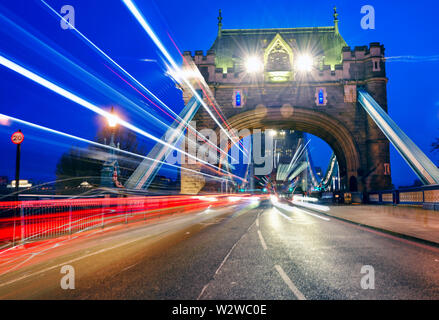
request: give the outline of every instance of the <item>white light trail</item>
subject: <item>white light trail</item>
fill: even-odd
[[[297,212],[306,214],[320,219],[326,221],[330,221],[330,219],[326,217],[321,216],[317,214],[304,210],[298,208],[295,208],[293,209]]]
[[[187,122],[186,122],[176,113],[163,102],[148,89],[129,73],[116,62],[102,50],[77,29],[72,25],[62,16],[55,10],[43,0],[40,0],[46,7],[61,19],[84,40],[91,46],[99,52],[102,56],[113,64],[117,68],[126,76],[134,82],[141,88],[158,102],[162,106],[168,111],[181,121],[182,121],[191,129],[195,132],[203,139],[209,144],[214,147],[229,158],[232,157],[227,153],[219,148],[209,140],[197,131]],[[236,161],[233,157],[232,159]]]
[[[272,209],[274,209],[274,213],[275,212],[283,217],[288,220],[293,221],[294,219],[286,215],[279,210],[275,207]]]
[[[158,123],[165,128],[169,128],[169,126],[151,113],[141,107],[137,104],[91,73],[78,65],[53,48],[24,29],[3,15],[0,14],[0,20],[6,23],[8,28],[14,29],[14,31],[18,31],[20,36],[25,37],[22,41],[27,47],[39,52],[46,50],[68,66],[63,66],[64,69],[69,69],[69,72],[74,76],[80,79],[79,75],[84,76],[87,80],[82,80],[90,86],[100,90],[103,89],[103,93],[112,100],[115,100],[114,94],[118,99],[122,99],[123,103],[132,106],[137,110],[141,112],[141,116],[154,119]],[[54,58],[45,54],[45,58],[50,59],[53,63],[60,64],[59,61],[54,60]],[[112,95],[107,95],[108,90]],[[13,33],[13,34],[15,38],[15,33]]]
[[[232,202],[236,202],[241,200],[244,198],[240,197],[234,196],[229,196],[228,199],[228,201]]]
[[[295,205],[311,209],[318,211],[325,212],[330,211],[330,207],[326,206],[305,202],[293,200],[292,203]]]
[[[83,99],[69,91],[66,90],[34,73],[11,61],[0,55],[0,64],[43,86],[52,91],[84,107],[108,119],[114,116],[111,113],[104,110]],[[201,163],[209,166],[217,170],[217,169],[229,175],[230,173],[190,154],[160,139],[141,129],[122,119],[118,119],[118,123],[123,126],[158,143],[162,144],[187,156]],[[236,175],[237,179],[243,179],[237,176]]]
[[[330,219],[304,210],[298,209],[300,208],[294,207],[294,208],[288,205],[287,204],[272,200],[272,203],[275,208],[275,209],[280,208],[288,212],[298,213],[302,213],[313,216],[320,219],[327,221],[330,221]],[[327,207],[323,209],[317,207],[323,207],[325,206],[314,205],[316,204],[302,203],[298,203],[296,204],[304,207],[308,207],[311,209],[323,211],[329,211],[329,208]],[[280,214],[281,214],[285,217],[288,217],[287,219],[291,219],[291,218],[283,214],[278,210]],[[297,203],[292,202],[295,204]]]
[[[293,196],[293,201],[304,201],[317,202],[318,200],[317,198],[304,196],[296,195]]]
[[[147,22],[146,20],[131,0],[122,0],[123,2],[139,23],[151,38],[171,65],[174,70],[181,72],[181,68],[177,64],[168,52]],[[200,102],[203,107],[219,127],[227,136],[234,144],[238,143],[233,139],[216,118],[210,109],[196,91],[187,79],[183,78],[184,82],[190,89],[194,95]],[[237,145],[237,146],[245,155],[245,152]]]
[[[214,179],[225,181],[227,181],[227,179],[217,177],[194,170],[188,168],[182,167],[169,163],[155,159],[144,156],[131,152],[113,147],[83,138],[79,137],[40,125],[23,120],[3,114],[0,114],[0,118],[19,123],[38,129],[79,141],[118,152],[128,155],[133,156],[140,158],[149,160],[155,162],[161,163],[165,165],[190,172],[198,174]]]

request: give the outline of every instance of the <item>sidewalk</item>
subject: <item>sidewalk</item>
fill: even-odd
[[[346,220],[363,225],[404,236],[410,237],[435,243],[439,245],[439,211],[427,210],[421,208],[405,207],[399,207],[379,205],[351,205],[349,206],[330,206],[330,211],[324,213],[328,215]]]

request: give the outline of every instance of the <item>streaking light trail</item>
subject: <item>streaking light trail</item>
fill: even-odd
[[[236,159],[235,159],[219,148],[208,139],[203,136],[200,132],[195,130],[185,119],[183,119],[179,116],[177,117],[183,121],[181,121],[177,120],[160,108],[163,112],[179,123],[182,123],[187,125],[189,133],[190,132],[194,132],[195,136],[200,138],[211,146],[212,146],[220,152],[232,159],[232,160],[237,161]],[[107,66],[106,67],[117,76],[134,90],[137,92],[150,102],[155,105],[155,103],[153,102],[135,87],[122,77],[113,70]]]
[[[0,21],[6,24],[5,28],[8,28],[9,34],[14,37],[18,37],[23,38],[23,44],[29,48],[39,52],[43,51],[46,58],[57,64],[64,63],[68,65],[64,69],[68,70],[72,75],[85,82],[90,86],[97,88],[112,100],[121,99],[124,105],[134,107],[133,111],[140,111],[140,116],[154,119],[159,124],[165,128],[169,128],[169,126],[151,113],[144,109],[134,102],[101,80],[91,73],[75,63],[56,50],[21,27],[0,13]]]
[[[168,52],[154,32],[138,9],[131,0],[122,0],[132,14],[147,33],[163,54],[176,72],[183,74],[180,68]],[[190,89],[194,95],[200,102],[203,107],[219,127],[227,136],[232,142],[236,143],[235,139],[233,139],[230,135],[223,127],[216,118],[212,112],[187,79],[183,78],[184,82]],[[238,144],[238,148],[244,153],[246,153],[241,149]]]
[[[210,178],[224,181],[228,181],[226,179],[218,177],[201,172],[196,171],[188,168],[182,167],[169,163],[155,159],[144,156],[131,152],[113,147],[83,138],[79,137],[66,133],[53,129],[36,124],[23,120],[3,114],[0,114],[0,119],[6,119],[9,121],[13,121],[28,126],[45,131],[65,137],[93,145],[122,153],[140,158],[149,160],[155,162],[161,163],[168,166],[183,170],[194,173],[200,174]]]
[[[62,96],[102,116],[107,119],[113,117],[111,113],[104,110],[83,99],[69,91],[66,90],[30,71],[11,61],[0,55],[0,64],[20,74],[33,81]],[[219,170],[228,175],[228,172],[194,156],[162,140],[139,128],[124,120],[119,118],[117,123],[158,143],[162,144],[174,150],[178,151],[194,160],[218,170]],[[240,179],[242,178],[235,176]]]
[[[63,20],[71,29],[75,31],[77,35],[89,45],[93,48],[103,57],[107,60],[119,70],[126,76],[134,82],[147,93],[156,100],[156,101],[177,118],[184,123],[191,129],[195,132],[197,132],[200,137],[209,144],[211,145],[224,154],[224,153],[229,157],[229,155],[209,141],[209,140],[198,132],[187,122],[186,122],[177,114],[156,96],[148,89],[129,73],[116,62],[102,50],[77,29],[72,25],[62,16],[55,10],[43,0],[40,0],[49,10],[59,18]],[[147,100],[162,111],[165,112],[152,101],[147,98],[142,94]]]
[[[226,121],[223,117],[220,112],[216,107],[214,102],[211,100],[209,95],[203,87],[200,80],[203,78],[198,70],[189,70],[192,72],[187,72],[179,70],[172,70],[172,68],[165,63],[170,71],[171,77],[174,73],[180,80],[188,77],[191,77],[195,79],[205,96],[209,101],[211,105],[224,123],[231,132],[231,129]],[[168,32],[168,36],[174,46],[182,58],[184,63],[188,66],[190,65],[186,60],[184,56],[169,33]],[[246,152],[248,152],[241,142],[239,138],[237,138],[239,144],[243,147]],[[236,136],[232,132],[232,135]],[[179,82],[181,81],[176,81]]]
[[[273,206],[277,209],[279,208],[284,210],[288,212],[296,212],[307,214],[326,221],[330,221],[330,219],[316,214],[311,212],[300,209],[296,207],[291,207],[288,205],[279,201],[278,201],[277,197],[273,196],[271,196],[271,202]],[[294,202],[292,203],[298,205],[305,207],[316,210],[323,211],[329,211],[328,207],[313,204],[305,203],[299,203],[301,204]],[[284,215],[288,219],[292,219],[289,217]],[[283,215],[280,211],[279,212]]]
[[[330,208],[327,206],[320,205],[306,202],[302,201],[293,200],[292,203],[295,205],[311,209],[318,211],[325,212],[330,211]]]

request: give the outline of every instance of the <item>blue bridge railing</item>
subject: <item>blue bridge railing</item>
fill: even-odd
[[[382,204],[405,205],[409,205],[423,207],[424,209],[435,210],[439,210],[439,185],[427,185],[429,186],[424,186],[409,188],[402,188],[393,190],[379,191],[368,192],[368,202],[372,204]]]

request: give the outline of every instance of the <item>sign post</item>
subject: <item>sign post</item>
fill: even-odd
[[[11,139],[12,142],[17,145],[16,154],[16,161],[15,180],[16,202],[16,212],[14,220],[13,246],[15,246],[15,237],[16,219],[18,218],[20,210],[18,203],[19,199],[19,189],[20,173],[20,169],[21,143],[23,142],[24,136],[20,129],[19,130],[12,134]]]
[[[19,181],[20,161],[21,143],[23,142],[24,136],[21,131],[22,130],[19,130],[12,134],[11,139],[12,142],[17,145],[16,158],[16,162],[15,181],[15,185],[17,196],[18,199],[19,185]]]

